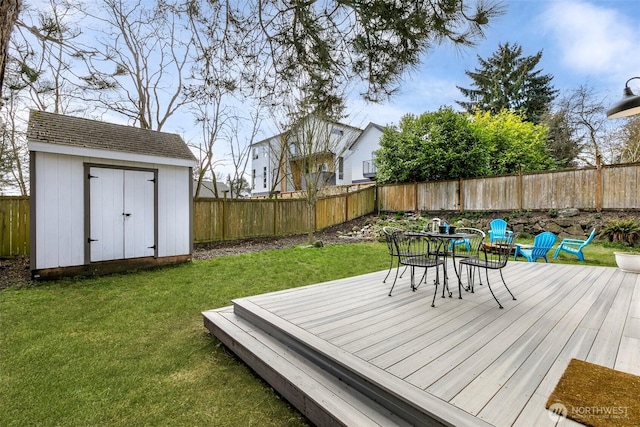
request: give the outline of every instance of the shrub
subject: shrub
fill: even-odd
[[[631,218],[623,218],[621,219],[611,220],[606,223],[601,233],[608,238],[610,242],[617,242],[624,243],[630,246],[634,245],[636,241],[640,241],[640,221],[637,221]]]

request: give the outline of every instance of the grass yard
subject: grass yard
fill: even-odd
[[[150,271],[83,280],[65,280],[0,291],[0,426],[158,426],[306,426],[301,416],[208,334],[202,324],[201,311],[229,305],[232,299],[386,269],[390,260],[384,243],[361,243],[302,249],[296,248],[225,257]],[[613,255],[614,246],[594,242],[585,249],[588,264],[615,266]],[[559,262],[574,262],[575,258],[563,256]]]
[[[548,252],[547,257],[550,263],[575,264],[582,264],[596,266],[603,266],[616,267],[614,252],[639,252],[638,247],[632,248],[616,243],[611,243],[603,241],[593,241],[583,249],[585,263],[580,262],[576,256],[571,255],[564,251],[559,254],[558,259],[553,260],[553,256],[557,247],[561,243],[562,239],[558,238],[552,249]],[[516,243],[533,244],[534,238],[518,238]],[[527,262],[525,258],[521,256],[517,260]],[[545,262],[541,258],[536,262]]]
[[[225,257],[144,272],[83,280],[66,280],[0,291],[0,426],[293,426],[307,425],[301,416],[208,334],[202,324],[201,311],[229,305],[232,299],[376,271],[389,267],[386,246],[377,242],[302,249],[298,248]]]

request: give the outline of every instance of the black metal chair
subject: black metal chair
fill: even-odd
[[[384,235],[390,257],[390,266],[386,276],[382,283],[385,283],[390,273],[393,268],[394,260],[396,260],[396,272],[393,284],[391,290],[393,289],[397,280],[400,267],[399,257],[400,257],[395,244],[393,240],[393,234],[398,232],[402,232],[403,230],[398,228],[389,226],[385,226],[382,230]],[[407,267],[405,265],[405,269],[400,275],[401,279]]]
[[[493,243],[490,247],[486,247],[482,242],[478,248],[478,255],[469,257],[461,260],[459,265],[466,265],[472,268],[478,268],[485,269],[487,284],[492,295],[502,310],[503,307],[493,291],[490,284],[488,270],[498,270],[504,285],[514,301],[516,298],[509,289],[503,277],[502,270],[506,265],[508,260],[512,254],[514,249],[515,243],[518,233],[515,233],[507,237],[505,241],[498,244]],[[471,280],[469,284],[469,288],[473,293],[473,274],[471,274]]]
[[[440,257],[431,255],[435,250],[434,245],[438,245],[441,242],[433,241],[428,237],[420,233],[408,232],[395,232],[392,235],[399,257],[400,264],[411,268],[411,290],[416,291],[422,282],[426,281],[427,269],[435,267],[436,273],[436,277],[434,281],[435,287],[432,303],[432,307],[435,307],[435,298],[437,293],[439,282],[439,277],[438,266],[442,266],[444,271],[444,260]],[[419,281],[416,284],[415,275],[416,268],[424,268],[425,270]],[[391,290],[389,294],[391,297]]]
[[[462,234],[468,234],[473,236],[471,236],[451,243],[456,245],[456,259],[463,259],[473,257],[478,257],[479,248],[480,248],[486,236],[485,232],[479,229],[467,227],[460,227],[457,231]],[[467,283],[471,283],[475,268],[467,264]],[[478,268],[478,275],[479,285],[482,285],[481,273]],[[459,274],[462,274],[462,266],[460,262],[458,270]],[[471,290],[470,285],[466,289],[467,291]]]

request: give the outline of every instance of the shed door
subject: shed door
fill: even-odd
[[[90,236],[91,262],[150,256],[155,255],[155,187],[154,172],[90,167]]]

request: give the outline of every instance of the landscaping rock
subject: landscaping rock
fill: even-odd
[[[575,208],[566,208],[558,211],[558,216],[561,217],[572,217],[580,215],[580,213],[579,209]]]

